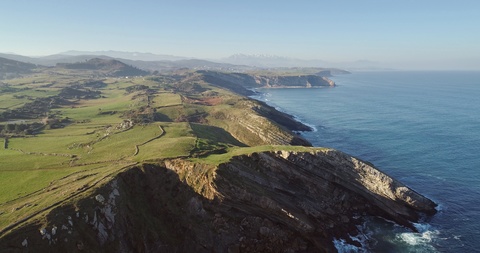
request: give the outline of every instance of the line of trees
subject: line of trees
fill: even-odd
[[[38,129],[44,126],[43,124],[39,123],[26,124],[20,123],[22,124],[10,124],[0,125],[0,135],[4,136],[11,135],[31,135],[35,133]]]

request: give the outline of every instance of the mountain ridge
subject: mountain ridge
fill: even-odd
[[[380,67],[385,64],[373,61],[365,60],[360,60],[348,62],[334,62],[317,59],[302,59],[282,56],[263,54],[234,54],[230,56],[216,59],[210,58],[204,58],[186,57],[163,54],[156,54],[145,52],[138,52],[116,51],[111,50],[105,51],[83,51],[72,50],[46,56],[31,57],[8,53],[0,53],[0,57],[12,59],[42,65],[53,66],[57,63],[64,62],[73,62],[86,59],[85,56],[107,58],[111,58],[129,60],[131,65],[136,61],[142,62],[141,64],[149,69],[153,66],[162,66],[168,63],[173,64],[180,61],[205,61],[211,64],[227,64],[234,65],[238,69],[245,69],[245,67],[254,68],[280,68],[303,67],[316,67],[325,68],[326,66],[343,69],[362,70],[386,70],[391,68]],[[228,70],[228,65],[222,68]],[[196,66],[201,68],[201,65]],[[214,67],[218,70],[220,68]]]
[[[112,50],[102,51],[84,51],[70,50],[62,52],[57,55],[68,55],[72,56],[87,55],[102,55],[114,58],[120,58],[132,60],[151,61],[171,61],[180,60],[193,59],[189,57],[182,57],[178,56],[161,54],[157,54],[145,52],[138,52],[116,51]]]
[[[78,70],[90,70],[105,71],[107,75],[116,76],[140,76],[147,75],[149,72],[141,70],[114,59],[109,59],[93,58],[82,62],[70,63],[59,63],[55,66],[58,68],[62,68]]]
[[[0,57],[0,79],[17,77],[18,76],[22,74],[27,74],[32,73],[32,72],[36,67],[37,69],[37,65],[20,61]]]

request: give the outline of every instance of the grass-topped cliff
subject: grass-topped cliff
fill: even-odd
[[[162,76],[127,79],[112,78],[92,80],[87,77],[38,75],[5,81],[1,95],[0,118],[0,133],[3,145],[0,154],[0,184],[3,188],[0,198],[0,226],[4,227],[21,218],[49,206],[62,198],[45,190],[56,182],[74,177],[80,186],[76,188],[71,184],[61,191],[76,191],[84,185],[88,187],[96,181],[129,165],[166,158],[206,156],[211,153],[225,153],[236,147],[298,143],[308,145],[306,141],[289,131],[307,129],[288,116],[262,103],[232,93],[196,79],[195,73],[182,76]],[[32,203],[35,196],[45,194],[53,197],[44,199],[42,203]],[[275,122],[275,115],[282,121],[291,120],[290,129]],[[271,119],[262,116],[263,111],[274,113]]]
[[[262,86],[266,76],[202,71],[183,71],[175,74],[122,78],[99,75],[95,63],[104,66],[105,62],[89,61],[84,63],[41,70],[20,78],[4,80],[0,87],[0,134],[2,141],[0,159],[0,252],[31,250],[38,252],[62,251],[67,252],[159,252],[167,251],[186,252],[328,252],[333,250],[332,237],[350,238],[346,234],[356,232],[353,217],[360,213],[380,215],[407,226],[418,218],[418,212],[434,213],[434,203],[380,172],[368,164],[334,150],[309,147],[310,143],[294,132],[310,130],[307,126],[295,121],[293,117],[263,103],[243,96],[253,85]],[[106,62],[114,66],[121,66],[115,62]]]

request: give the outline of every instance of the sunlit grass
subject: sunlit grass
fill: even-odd
[[[209,164],[216,165],[227,162],[233,157],[236,156],[246,155],[254,153],[267,152],[275,152],[279,151],[286,150],[293,152],[312,152],[326,150],[326,148],[320,148],[316,147],[314,148],[310,147],[296,146],[292,146],[264,145],[266,146],[242,147],[234,147],[228,150],[229,152],[222,154],[215,154],[200,158],[191,158],[191,161]]]
[[[248,99],[235,96],[231,92],[203,84],[210,93],[195,94],[171,93],[157,87],[159,83],[146,79],[108,78],[102,81],[108,85],[100,89],[102,97],[94,99],[70,99],[70,104],[56,107],[50,111],[50,117],[68,118],[68,123],[57,129],[46,127],[34,136],[23,137],[17,136],[10,138],[7,149],[0,148],[0,229],[9,223],[78,193],[87,187],[98,187],[97,182],[107,181],[120,170],[139,163],[157,162],[162,159],[182,157],[198,163],[208,164],[208,171],[201,172],[212,180],[215,170],[215,165],[226,162],[235,156],[267,151],[273,151],[285,149],[309,152],[311,148],[284,146],[267,146],[245,147],[262,142],[258,134],[245,129],[245,123],[254,123],[266,130],[275,131],[278,126],[267,120],[252,122],[260,118],[245,104]],[[44,97],[58,94],[61,88],[90,77],[86,73],[77,78],[67,75],[78,72],[63,71],[64,76],[51,77],[44,75],[12,80],[10,84],[25,88],[21,93],[33,97]],[[156,112],[155,122],[142,123],[136,120],[134,127],[127,129],[119,125],[130,117],[134,121],[136,116],[150,110]],[[30,100],[14,98],[12,94],[0,94],[0,108],[17,107]],[[145,91],[127,94],[125,88],[136,84],[146,85],[155,90],[149,96],[150,106]],[[193,184],[195,191],[201,193],[203,183]],[[214,103],[206,103],[206,98],[221,97]],[[188,98],[182,102],[182,96]]]
[[[160,93],[156,94],[153,100],[153,106],[156,107],[161,107],[177,105],[181,105],[182,103],[180,95],[176,94],[168,93]]]
[[[74,172],[79,170],[79,168],[70,168],[67,166],[61,169],[51,170],[32,170],[26,171],[22,170],[12,171],[0,171],[0,184],[2,187],[2,194],[0,194],[0,203],[6,202],[42,189],[49,185],[53,180],[59,179]]]
[[[18,151],[12,150],[0,150],[0,171],[25,170],[37,170],[47,168],[61,168],[68,164],[70,159],[69,157],[57,156],[43,155],[25,154]]]

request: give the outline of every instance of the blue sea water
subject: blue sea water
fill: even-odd
[[[301,134],[315,145],[336,148],[349,154],[371,162],[383,171],[430,198],[440,205],[438,213],[416,225],[420,232],[416,233],[379,218],[371,217],[361,228],[364,235],[357,238],[366,244],[365,249],[353,249],[340,240],[336,241],[339,251],[348,252],[480,252],[480,72],[360,72],[347,75],[336,76],[332,78],[339,86],[331,88],[307,89],[264,89],[258,99],[266,101],[281,110],[296,116],[300,120],[315,127],[315,131]]]

